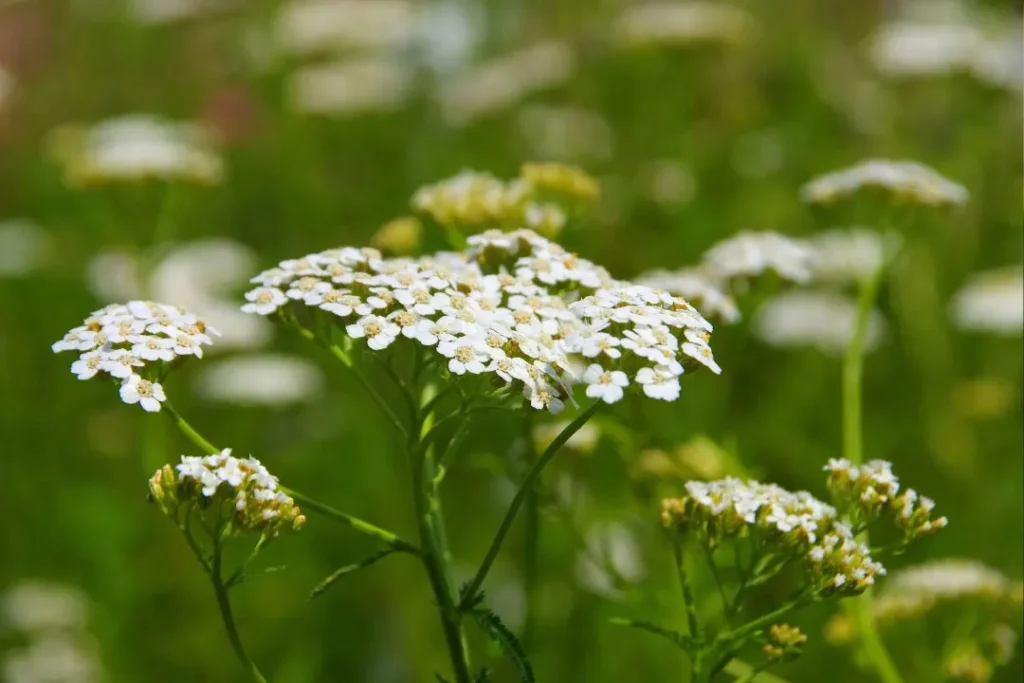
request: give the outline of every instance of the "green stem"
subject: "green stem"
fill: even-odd
[[[532,466],[514,497],[480,567],[462,597],[460,608],[464,609],[472,605],[520,509],[544,468],[565,443],[592,417],[600,405],[600,400],[594,403],[563,429],[545,450]]]
[[[863,359],[869,319],[880,286],[882,269],[875,273],[861,284],[854,332],[846,351],[843,364],[842,386],[843,434],[843,456],[856,467],[864,462],[862,439],[862,391]],[[882,640],[873,618],[871,591],[867,591],[847,607],[859,629],[865,653],[870,664],[883,683],[903,683],[903,679]],[[861,540],[867,544],[866,535],[862,534]]]
[[[395,534],[352,515],[332,508],[290,488],[279,486],[280,490],[290,496],[304,508],[312,510],[329,518],[347,525],[355,530],[383,541],[396,550],[418,555],[420,551],[415,545],[400,538]],[[187,437],[208,454],[217,454],[222,451],[213,445],[194,429],[169,403],[165,402],[163,406],[164,411]]]
[[[472,679],[465,639],[461,625],[461,617],[448,573],[448,554],[439,497],[436,488],[437,474],[434,450],[427,439],[433,434],[433,415],[424,414],[421,409],[412,430],[419,437],[409,440],[410,464],[412,468],[414,501],[422,550],[420,554],[437,604],[440,620],[456,683],[471,683]],[[430,386],[425,389],[420,405],[428,404],[433,396]]]
[[[673,543],[673,556],[682,595],[687,618],[687,622],[690,636],[698,646],[703,642],[703,635],[696,614],[695,602],[687,573],[685,567],[681,544],[679,541]]]
[[[223,622],[233,649],[240,662],[256,683],[266,683],[266,680],[247,654],[237,631],[230,605],[227,588],[222,578],[222,553],[219,539],[215,539],[211,576],[211,580]]]
[[[202,450],[206,453],[212,455],[219,454],[221,451],[209,442],[190,425],[171,405],[167,400],[162,405],[162,410],[189,439]]]
[[[335,344],[325,344],[325,348],[350,369],[360,381],[375,403],[398,433],[404,437],[408,437],[408,431],[404,425],[391,409],[387,402],[372,385],[365,375],[360,371],[347,353]]]
[[[287,495],[291,497],[304,509],[311,510],[340,523],[344,524],[357,531],[380,540],[399,552],[405,552],[416,555],[420,555],[422,551],[414,544],[402,539],[394,533],[347,513],[340,511],[287,487],[282,486],[278,488]]]

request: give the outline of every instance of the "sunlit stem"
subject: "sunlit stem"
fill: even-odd
[[[543,470],[561,448],[594,414],[600,405],[600,401],[596,401],[561,431],[534,463],[515,495],[506,513],[478,571],[462,596],[460,607],[464,609],[472,605],[519,511]]]
[[[843,364],[842,384],[843,438],[843,456],[857,467],[864,462],[862,439],[862,392],[863,360],[870,317],[880,285],[882,273],[882,268],[861,283],[854,332],[846,351]],[[903,679],[882,640],[873,617],[873,598],[869,589],[860,597],[847,603],[847,609],[857,625],[867,659],[879,678],[886,683],[903,683]],[[862,534],[861,541],[867,542],[866,535]]]
[[[165,401],[162,405],[162,410],[182,432],[182,433],[205,453],[209,455],[219,454],[220,450],[213,445],[200,434],[173,408],[169,402]]]

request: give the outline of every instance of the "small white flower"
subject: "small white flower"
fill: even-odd
[[[640,369],[635,376],[635,381],[642,386],[644,394],[651,398],[669,401],[675,401],[679,396],[681,387],[677,375],[669,371],[646,367]]]
[[[161,384],[142,379],[139,375],[132,374],[122,385],[119,392],[122,399],[125,403],[132,404],[139,403],[143,409],[149,412],[160,412],[162,402],[167,400]]]
[[[600,399],[609,404],[620,400],[623,396],[623,387],[628,386],[629,382],[625,373],[621,371],[608,371],[597,364],[591,364],[583,374],[583,382],[588,384],[586,391],[588,397]]]
[[[260,315],[269,315],[275,312],[278,308],[287,303],[288,299],[280,290],[275,287],[260,287],[245,294],[245,298],[250,302],[242,306],[242,311],[248,313],[254,313]]]
[[[373,315],[368,315],[361,318],[355,323],[346,327],[347,334],[353,338],[367,338],[367,345],[374,350],[381,350],[392,344],[400,333],[399,326],[381,317]]]
[[[139,358],[135,356],[127,349],[115,349],[104,354],[102,369],[111,376],[118,379],[125,379],[134,373],[134,368],[144,366],[144,362]]]
[[[159,337],[147,335],[139,335],[132,337],[129,341],[133,343],[131,350],[133,354],[144,361],[162,361],[169,362],[174,360],[176,354],[174,349],[175,343],[173,340],[163,337]]]
[[[91,351],[83,354],[78,361],[74,362],[71,367],[71,372],[77,375],[78,379],[82,380],[86,380],[91,378],[104,369],[104,354],[99,351]]]

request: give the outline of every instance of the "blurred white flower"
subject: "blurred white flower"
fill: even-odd
[[[600,429],[592,422],[588,422],[575,432],[563,445],[563,449],[571,450],[581,454],[591,453],[597,446],[601,436]],[[563,430],[570,424],[566,421],[544,423],[534,426],[532,434],[535,448],[541,452],[548,447]]]
[[[670,206],[681,206],[689,203],[694,198],[697,188],[697,180],[691,168],[686,164],[676,159],[660,159],[648,162],[641,166],[638,173],[643,191],[649,199],[659,204]]]
[[[87,621],[87,600],[85,595],[75,587],[32,579],[15,582],[7,588],[0,597],[0,625],[9,630],[25,633],[49,631],[74,630],[84,628]]]
[[[297,111],[308,114],[351,116],[377,111],[387,111],[399,108],[405,103],[410,93],[411,75],[409,69],[397,60],[371,57],[343,59],[331,63],[304,67],[293,73],[289,85],[291,106]]]
[[[885,234],[868,228],[854,227],[853,228],[828,230],[812,237],[810,243],[817,255],[813,270],[813,279],[818,282],[840,284],[861,282],[877,273],[884,263],[898,247],[900,239],[895,233]]]
[[[50,146],[57,159],[64,164],[67,181],[75,186],[154,179],[193,182],[206,185],[219,183],[223,176],[222,159],[214,152],[209,131],[196,123],[179,123],[148,115],[135,114],[106,120],[87,128],[71,125],[60,126],[50,134]]]
[[[29,275],[41,266],[48,256],[52,246],[52,239],[46,231],[31,221],[24,219],[0,220],[0,278]]]
[[[532,157],[570,161],[587,160],[603,160],[611,157],[613,150],[613,132],[608,121],[595,111],[572,107],[556,107],[544,105],[534,105],[523,108],[518,115],[517,124],[521,135],[526,143]]]
[[[903,78],[920,78],[965,73],[989,85],[1019,91],[1024,83],[1024,67],[1021,60],[1022,36],[1019,24],[1011,29],[1003,28],[996,32],[990,31],[966,18],[956,20],[925,21],[899,20],[885,24],[870,38],[869,49],[871,59],[880,72],[890,77]]]
[[[350,49],[373,49],[399,47],[409,42],[415,33],[418,9],[410,0],[292,0],[283,5],[276,20],[275,29],[277,41],[285,52],[292,54],[335,53]]]
[[[595,526],[586,534],[587,550],[579,554],[576,565],[576,576],[580,584],[589,590],[609,599],[619,599],[623,597],[622,586],[623,582],[633,583],[642,580],[646,573],[646,567],[643,560],[641,547],[634,533],[627,526],[612,522]]]
[[[89,639],[60,634],[52,634],[33,641],[25,648],[11,652],[3,663],[3,680],[7,683],[94,683],[101,680],[100,664],[95,652],[95,648]]]
[[[727,324],[737,322],[740,318],[740,312],[734,300],[724,289],[714,282],[698,268],[684,268],[675,271],[659,270],[648,271],[635,278],[636,283],[656,289],[660,289],[684,298],[690,302],[708,318],[718,319]]]
[[[424,63],[438,74],[446,74],[452,70],[465,66],[486,32],[486,7],[473,0],[435,0],[421,7],[416,28],[417,36],[417,45]]]
[[[753,321],[754,334],[769,345],[781,347],[796,347],[807,346],[816,347],[831,355],[841,355],[847,347],[855,329],[857,310],[855,302],[839,294],[829,292],[791,291],[776,296],[764,303],[758,310]],[[886,326],[884,319],[879,311],[872,311],[869,316],[864,350],[870,351],[877,347],[881,340]]]
[[[207,400],[245,405],[274,406],[302,402],[322,393],[324,383],[322,371],[315,365],[299,358],[281,355],[259,354],[226,359],[202,368],[196,379],[196,392]]]
[[[1012,590],[1012,581],[999,571],[973,559],[945,558],[911,566],[894,573],[885,584],[883,595],[907,595],[911,594],[938,600],[949,600],[970,597],[1003,598]]]
[[[645,2],[629,7],[616,20],[612,30],[614,38],[622,45],[664,44],[671,45],[712,44],[737,44],[746,41],[756,29],[756,24],[752,16],[741,7],[717,2]]]
[[[816,255],[814,249],[805,242],[770,231],[743,231],[715,244],[706,251],[703,257],[703,271],[715,281],[728,281],[733,279],[759,276],[769,271],[773,271],[783,278],[796,283],[806,283],[810,278]]]
[[[156,25],[176,22],[231,8],[235,3],[231,0],[130,0],[129,8],[132,15],[141,24]]]
[[[11,97],[14,91],[15,85],[13,77],[0,66],[0,110],[2,110],[5,104]]]
[[[435,95],[446,121],[453,125],[463,125],[483,115],[508,108],[534,92],[560,85],[576,72],[576,58],[569,46],[562,43],[549,42],[537,44],[484,62],[452,74],[442,83]]]
[[[957,327],[964,330],[992,333],[1009,336],[1021,336],[1024,331],[1024,268],[1019,266],[976,273],[954,297],[951,307],[951,315]]]
[[[102,300],[126,300],[149,297],[157,300],[174,301],[203,318],[223,334],[218,340],[217,350],[258,348],[268,343],[272,334],[272,325],[261,317],[248,315],[239,310],[234,290],[236,286],[245,282],[257,262],[256,256],[248,246],[226,238],[209,238],[173,246],[144,282],[139,277],[140,262],[135,255],[116,249],[103,250],[89,262],[86,277],[87,286]]]
[[[848,197],[867,188],[879,189],[888,192],[897,201],[913,201],[927,206],[964,205],[969,197],[966,188],[946,178],[930,167],[914,161],[901,160],[869,159],[847,168],[817,176],[803,186],[800,196],[804,202],[819,204],[829,204]]]

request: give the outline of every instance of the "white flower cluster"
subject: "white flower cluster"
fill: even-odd
[[[740,312],[732,296],[732,289],[742,290],[746,280],[772,272],[782,279],[802,285],[810,280],[818,259],[817,251],[807,242],[770,231],[743,231],[716,243],[706,251],[699,264],[674,271],[656,270],[641,274],[636,283],[664,290],[692,301],[707,315],[721,319],[724,323],[736,323],[740,318]]]
[[[54,352],[71,351],[80,352],[79,360],[72,364],[71,370],[81,381],[97,377],[109,377],[121,382],[120,394],[123,401],[130,404],[138,403],[145,411],[158,412],[166,396],[160,383],[170,363],[189,357],[202,358],[203,347],[212,344],[211,335],[220,334],[194,315],[172,305],[137,300],[122,304],[113,304],[94,312],[79,326],[74,328],[51,347]]]
[[[800,284],[809,282],[817,256],[813,247],[802,241],[769,231],[743,231],[712,246],[703,256],[704,267],[716,280],[727,281],[738,278],[749,278],[773,271],[786,280]]]
[[[956,326],[963,330],[989,333],[1004,336],[1021,336],[1024,332],[1024,268],[1018,266],[992,270],[974,274],[961,290],[957,292],[951,304],[950,312]]]
[[[535,201],[533,184],[523,177],[504,181],[488,173],[465,170],[452,177],[420,188],[411,200],[414,208],[429,215],[440,224],[471,231],[504,226],[524,226],[548,235],[554,235],[566,224],[567,216],[557,204]]]
[[[873,159],[861,162],[851,167],[819,176],[807,183],[801,190],[801,197],[805,202],[817,204],[830,204],[848,197],[866,188],[874,188],[891,194],[895,200],[921,204],[928,206],[961,205],[966,203],[968,196],[966,188],[946,178],[930,167],[914,161],[898,161]]]
[[[684,45],[742,44],[755,33],[757,26],[752,16],[745,9],[725,3],[692,1],[680,2],[648,1],[631,6],[618,18],[613,29],[615,36],[619,42],[625,45]]]
[[[855,330],[857,318],[857,303],[849,297],[838,292],[805,290],[783,292],[766,301],[758,310],[752,323],[752,331],[762,341],[775,347],[815,347],[830,355],[841,355],[849,345]],[[879,311],[873,309],[869,314],[864,349],[870,351],[878,347],[884,336],[888,323]]]
[[[686,485],[687,496],[677,499],[665,499],[662,503],[662,522],[669,530],[702,533],[711,544],[742,534],[758,533],[779,544],[777,553],[796,553],[800,556],[817,592],[823,595],[858,594],[874,583],[876,577],[885,573],[884,567],[871,558],[869,549],[855,539],[853,529],[840,518],[835,508],[820,501],[807,492],[789,492],[776,485],[728,478],[710,482],[689,481]]]
[[[834,498],[847,514],[862,522],[887,514],[892,516],[895,523],[908,541],[937,532],[948,524],[947,517],[930,518],[935,506],[934,501],[917,493],[914,489],[901,489],[898,478],[893,474],[891,463],[880,460],[874,460],[859,466],[854,466],[847,459],[830,459],[824,469],[828,472],[828,487]]]
[[[994,600],[1005,600],[1011,595],[1014,587],[1012,581],[1000,571],[973,559],[948,558],[932,561],[909,567],[894,573],[887,582],[882,596],[900,594],[911,594],[929,597],[934,600],[957,600],[978,597]]]
[[[898,248],[901,240],[897,233],[884,233],[867,228],[854,227],[852,228],[827,230],[812,237],[810,243],[816,253],[812,276],[815,282],[839,285],[849,283],[859,283],[875,275]]]
[[[71,125],[56,129],[51,137],[54,153],[66,166],[67,180],[74,185],[132,181],[151,179],[174,180],[209,185],[220,183],[223,175],[223,162],[213,149],[208,131],[198,124],[173,122],[147,115],[129,115],[100,122],[89,129]]]
[[[586,383],[586,395],[612,403],[622,398],[624,389],[635,381],[647,396],[667,400],[677,399],[683,367],[701,364],[719,373],[708,343],[712,326],[685,300],[662,291],[613,280],[605,270],[526,229],[504,234],[496,230],[469,237],[467,250],[459,254],[444,253],[421,259],[383,259],[376,250],[348,248],[331,250],[284,262],[252,279],[260,286],[247,293],[245,311],[267,316],[287,305],[308,307],[339,318],[348,337],[363,340],[371,350],[381,351],[403,337],[433,350],[445,358],[448,371],[454,375],[489,373],[508,384],[518,386],[534,408],[560,412],[574,384]]]
[[[298,530],[304,524],[305,519],[291,497],[279,490],[278,481],[256,458],[239,459],[231,455],[231,449],[223,449],[220,454],[205,456],[182,456],[181,463],[173,468],[166,466],[155,473],[149,484],[153,499],[158,502],[166,514],[176,517],[178,507],[184,503],[195,502],[205,506],[226,500],[232,501],[235,513],[232,521],[237,531],[260,531],[272,536],[285,526]]]

